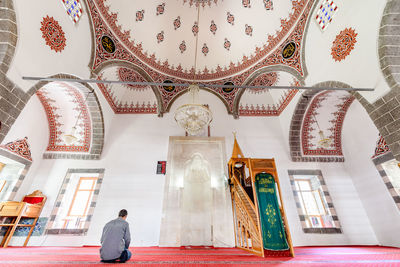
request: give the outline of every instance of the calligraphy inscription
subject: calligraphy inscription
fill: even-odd
[[[167,86],[165,85],[164,84],[163,89],[168,92],[173,92],[175,90],[175,86],[169,85],[171,86]],[[169,80],[166,80],[162,83],[173,83],[173,82]]]
[[[286,44],[282,51],[282,56],[284,59],[288,59],[292,57],[294,54],[296,50],[296,44],[293,42],[289,42],[291,43]]]
[[[226,93],[231,93],[234,89],[233,87],[229,88],[230,87],[223,87],[222,90]],[[224,84],[224,85],[228,85],[231,86],[235,84],[232,82],[227,82],[225,83]]]
[[[114,53],[116,49],[114,41],[108,36],[104,35],[101,39],[101,43],[104,50],[108,53]]]

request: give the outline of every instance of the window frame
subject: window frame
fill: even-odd
[[[327,228],[329,227],[324,227],[324,221],[323,223],[322,215],[330,215],[326,208],[326,199],[325,202],[321,195],[321,191],[319,188],[315,190],[302,190],[299,185],[296,186],[300,189],[298,190],[296,189],[300,199],[303,204],[303,205],[305,212],[304,216],[305,216],[308,221],[311,226],[311,228],[315,228],[317,227],[312,227],[313,224],[310,217],[318,217],[320,222],[323,226],[322,228]],[[320,203],[323,208],[324,212],[324,214],[312,214],[308,211],[307,206],[304,200],[303,193],[307,193],[306,192],[312,193],[313,198],[318,209],[319,210],[320,209],[316,198],[314,193],[317,192],[318,194]],[[294,178],[295,183],[297,183],[300,181],[306,182],[308,183],[310,188],[312,188],[311,181],[310,179],[298,179]]]
[[[48,235],[86,235],[92,218],[104,176],[104,169],[68,169],[62,184],[54,206],[45,233]],[[73,205],[81,184],[82,180],[93,180],[93,182],[90,191],[91,193],[85,206],[85,216],[75,216],[75,217],[85,219],[76,224],[74,228],[66,228],[68,224],[68,220],[63,220],[69,217],[74,217],[74,215],[70,216]],[[73,193],[72,198],[68,197],[69,204],[65,206],[62,205],[63,199],[72,191]],[[81,191],[89,191],[87,188]],[[59,210],[61,206],[63,210]]]
[[[68,224],[71,219],[68,219],[68,217],[72,217],[85,218],[87,215],[89,205],[92,199],[93,194],[95,190],[95,187],[97,183],[98,177],[80,177],[77,185],[67,213],[65,218],[61,220],[65,220],[63,227],[63,229],[67,229]],[[88,196],[83,214],[79,215],[74,215],[70,213],[73,208],[78,192],[84,192],[90,192],[89,196]],[[90,189],[80,189],[81,183],[85,180],[91,180],[93,181]],[[84,222],[79,222],[79,226],[80,225],[85,222],[83,221]],[[76,228],[81,230],[81,227]]]
[[[19,175],[16,179],[16,183],[8,190],[10,190],[10,194],[5,198],[4,199],[0,198],[0,202],[3,201],[10,201],[14,200],[14,198],[22,184],[25,178],[26,173],[28,172],[32,163],[32,161],[30,161],[15,154],[10,151],[5,149],[4,147],[0,147],[0,156],[4,157],[17,163],[23,165],[21,168],[22,170]],[[7,164],[2,163],[5,165],[1,167],[0,173]],[[7,182],[7,179],[3,179],[6,180]]]
[[[1,194],[7,182],[7,180],[3,179],[1,179],[0,182],[0,194]],[[1,182],[3,182],[2,186],[1,183]]]
[[[389,161],[395,160],[395,159],[393,155],[390,151],[373,159],[372,160],[379,173],[393,200],[399,211],[400,211],[400,195],[396,190],[391,180],[384,169],[383,164]],[[400,169],[400,164],[398,161],[398,166]]]
[[[292,187],[292,191],[296,202],[296,205],[302,227],[304,233],[327,234],[338,234],[342,233],[340,223],[330,196],[325,182],[323,178],[321,170],[288,170],[290,181]],[[318,209],[320,211],[315,194],[315,191],[317,191],[323,208],[324,208],[325,214],[321,214],[321,213],[317,215],[309,214],[305,204],[302,192],[308,191],[312,193],[314,199]],[[320,185],[318,189],[312,190],[311,180],[307,178],[294,178],[297,176],[303,176],[313,176],[317,178]],[[333,227],[325,227],[324,223],[322,219],[322,215],[328,215],[332,217]],[[299,181],[305,181],[309,182],[311,190],[301,190],[300,186],[296,182]],[[310,217],[319,217],[320,222],[323,227],[314,227]]]

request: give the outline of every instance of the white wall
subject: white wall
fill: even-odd
[[[284,138],[284,146],[279,149],[281,150],[285,149],[285,160],[280,164],[277,162],[278,171],[281,183],[286,183],[282,187],[291,197],[285,203],[286,209],[288,209],[288,203],[293,211],[292,216],[289,220],[296,228],[296,234],[292,234],[294,243],[300,245],[329,245],[352,244],[361,244],[370,245],[377,244],[377,241],[361,202],[360,202],[349,172],[345,168],[344,163],[319,163],[291,162],[290,158],[289,135],[291,120],[297,104],[301,97],[302,92],[298,92],[294,98],[279,117],[282,131],[282,138]],[[341,224],[343,234],[339,235],[335,234],[331,235],[323,234],[305,234],[303,233],[296,209],[294,199],[292,195],[289,181],[287,177],[287,169],[320,169],[326,183]],[[284,174],[285,179],[281,179]]]
[[[90,74],[88,66],[91,54],[91,32],[89,26],[89,20],[87,11],[83,3],[80,4],[84,10],[79,22],[75,24],[71,21],[64,8],[62,2],[41,0],[36,1],[14,0],[14,5],[18,28],[18,41],[16,47],[16,51],[9,69],[7,75],[13,82],[17,83],[20,88],[26,92],[37,82],[22,80],[22,76],[34,76],[45,77],[61,73],[72,74],[84,78],[88,78]],[[47,44],[40,31],[42,19],[47,16],[52,17],[58,22],[65,34],[66,42],[66,47],[60,52],[53,51]]]
[[[162,118],[152,115],[118,115],[113,117],[105,142],[102,159],[97,161],[69,160],[42,160],[28,191],[26,186],[20,190],[19,196],[39,187],[49,198],[42,213],[43,217],[49,216],[68,168],[105,168],[104,178],[88,234],[84,236],[44,236],[31,238],[31,245],[98,245],[103,225],[116,216],[120,208],[126,208],[129,213],[128,219],[130,223],[134,246],[152,246],[158,244],[164,188],[164,176],[155,174],[157,161],[167,159],[169,136],[183,135],[183,131],[174,123],[173,114],[169,113]],[[227,114],[225,106],[212,94],[200,91],[200,103],[209,103],[214,116],[211,128],[211,136],[222,136],[226,137],[227,156],[230,157],[233,141],[232,131],[238,131],[238,140],[246,157],[275,158],[277,164],[284,202],[295,246],[309,245],[377,244],[376,240],[349,174],[342,163],[292,163],[287,150],[287,137],[281,132],[281,123],[278,118],[241,118],[237,120]],[[343,234],[303,234],[287,172],[288,169],[318,169],[322,171],[342,225]],[[21,116],[10,133],[23,135],[30,130],[16,125],[22,124],[23,116]],[[186,102],[185,94],[175,102],[171,109],[173,111],[180,105]],[[17,244],[22,239],[14,238],[12,244]],[[103,111],[108,109],[103,106]],[[288,119],[285,123],[291,123]]]
[[[383,0],[354,0],[350,1],[344,0],[335,0],[338,10],[333,17],[332,22],[325,31],[321,31],[315,20],[315,15],[318,9],[318,6],[312,15],[308,30],[306,34],[305,51],[305,60],[309,75],[306,78],[306,84],[311,86],[320,82],[322,76],[324,81],[340,81],[355,87],[374,88],[374,92],[360,92],[368,101],[373,102],[390,90],[380,69],[377,42],[382,14],[387,1]],[[346,28],[353,28],[357,34],[354,48],[344,60],[340,61],[336,61],[332,58],[331,53],[333,42],[338,34]]]
[[[371,159],[378,139],[378,131],[365,110],[358,101],[354,101],[347,113],[343,128],[343,143],[344,153],[346,160],[345,165],[352,178],[362,203],[372,225],[379,243],[379,244],[389,246],[396,246],[400,247],[400,213],[383,180]]]
[[[30,146],[32,161],[31,166],[15,197],[15,200],[20,200],[25,194],[30,193],[30,187],[42,160],[42,156],[47,146],[49,138],[49,131],[47,118],[42,105],[35,94],[27,103],[5,138],[2,143],[3,144],[27,137],[29,137],[27,141]]]

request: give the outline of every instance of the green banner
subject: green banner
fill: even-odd
[[[289,249],[285,233],[277,197],[275,185],[275,181],[272,175],[267,173],[258,173],[255,178],[255,184],[258,202],[261,224],[264,248],[270,250],[285,250]]]

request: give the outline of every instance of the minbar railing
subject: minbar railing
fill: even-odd
[[[244,190],[235,177],[232,178],[233,184],[231,188],[233,207],[235,216],[236,236],[236,246],[246,250],[260,256],[263,256],[263,252],[262,243],[261,237],[260,226],[257,219],[257,213],[254,205]]]
[[[254,159],[241,157],[237,158],[232,157],[228,164],[231,189],[232,205],[234,215],[235,231],[235,237],[236,247],[243,249],[262,257],[269,256],[294,256],[294,252],[287,220],[283,207],[279,181],[277,177],[277,173],[274,159]],[[281,215],[284,228],[287,240],[289,246],[289,250],[283,251],[273,251],[264,249],[262,235],[262,231],[260,223],[260,218],[256,192],[255,189],[255,175],[262,172],[266,172],[271,174],[274,178],[276,183]],[[243,185],[246,185],[246,191]]]

